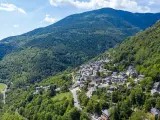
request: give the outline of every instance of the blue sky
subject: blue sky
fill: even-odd
[[[10,36],[18,35],[32,30],[36,28],[43,27],[52,24],[61,19],[69,15],[86,11],[102,8],[106,7],[110,7],[116,9],[126,10],[132,12],[138,12],[143,13],[150,12],[154,13],[156,12],[160,12],[160,0],[0,0],[0,39]]]

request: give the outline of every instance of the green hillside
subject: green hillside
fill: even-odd
[[[159,116],[151,114],[151,109],[153,108],[160,111],[160,98],[159,87],[155,88],[155,84],[159,84],[160,80],[160,21],[159,21],[151,27],[142,32],[140,32],[133,37],[128,39],[121,44],[107,51],[103,54],[94,59],[95,60],[105,58],[109,58],[112,60],[108,63],[104,63],[104,68],[113,72],[119,73],[126,72],[129,66],[132,66],[136,68],[136,73],[139,77],[139,75],[144,75],[144,78],[140,79],[136,77],[132,76],[129,77],[124,85],[119,85],[123,82],[111,84],[112,85],[116,85],[117,89],[110,94],[107,92],[110,90],[109,87],[103,88],[99,88],[94,92],[92,97],[86,101],[87,97],[83,91],[80,95],[81,104],[85,104],[85,108],[83,108],[91,113],[94,111],[97,115],[100,111],[102,102],[107,103],[105,107],[110,113],[110,120],[122,120],[126,119],[133,120],[140,120],[144,119],[155,120],[160,120]],[[95,107],[99,110],[95,111],[89,108],[94,108]],[[154,93],[151,92],[156,89],[157,91]]]
[[[61,72],[65,70],[70,67],[74,67],[96,56],[110,48],[114,47],[117,43],[121,43],[125,38],[129,36],[134,35],[139,31],[144,29],[150,26],[157,21],[160,17],[159,13],[155,14],[147,13],[149,14],[132,13],[124,11],[116,10],[108,8],[97,10],[69,16],[50,26],[44,28],[40,28],[19,36],[11,37],[5,39],[0,42],[0,81],[2,82],[13,81],[16,85],[21,86],[27,83],[34,83],[35,81],[39,81],[49,76],[55,75],[56,73]]]
[[[112,55],[113,61],[114,63],[118,63],[119,65],[119,69],[122,69],[127,67],[128,66],[133,64],[136,68],[138,72],[146,75],[151,77],[156,81],[160,81],[160,21],[157,22],[157,23],[150,28],[144,31],[139,33],[135,36],[130,38],[131,39],[127,40],[115,48],[110,50]]]

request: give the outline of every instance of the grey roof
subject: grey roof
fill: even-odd
[[[102,113],[106,115],[107,116],[109,116],[109,111],[106,109],[101,111],[103,112]]]
[[[99,82],[103,80],[100,78],[98,78],[93,81]]]
[[[60,91],[61,89],[62,88],[59,88],[55,89],[55,91]]]
[[[151,111],[152,114],[156,115],[160,115],[160,111],[158,109],[154,108],[152,108]]]
[[[160,82],[156,82],[155,84],[154,82],[153,88],[157,89],[160,84]]]

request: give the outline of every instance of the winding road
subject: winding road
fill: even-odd
[[[73,94],[74,102],[74,106],[80,110],[82,110],[82,109],[78,101],[78,97],[76,91],[81,89],[78,88],[80,87],[75,87],[77,88],[70,89],[71,93]]]

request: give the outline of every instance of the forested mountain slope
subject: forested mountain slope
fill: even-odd
[[[151,77],[156,81],[160,81],[160,21],[159,21],[150,28],[144,31],[137,34],[135,35],[137,36],[132,37],[128,40],[124,41],[123,43],[119,45],[115,48],[109,50],[112,58],[113,60],[112,62],[117,64],[118,62],[118,69],[120,70],[125,68],[130,65],[134,65],[139,73],[144,74],[147,76]],[[105,52],[102,56],[106,54]]]
[[[114,120],[121,120],[125,119],[134,120],[139,120],[143,118],[146,119],[153,120],[151,119],[159,120],[160,100],[160,91],[159,87],[160,79],[160,21],[159,21],[151,27],[142,32],[140,32],[133,37],[128,39],[121,44],[107,51],[103,54],[95,58],[93,61],[102,60],[108,58],[112,61],[103,64],[103,68],[110,72],[114,72],[111,76],[107,74],[103,74],[107,71],[100,71],[99,75],[106,75],[104,78],[108,80],[112,76],[112,82],[108,84],[117,88],[112,91],[109,95],[110,87],[97,88],[96,92],[93,92],[92,97],[87,102],[85,101],[87,97],[84,91],[81,92],[80,97],[81,102],[82,106],[85,102],[85,106],[84,110],[95,107],[103,110],[99,104],[98,108],[96,105],[101,103],[101,101],[106,101],[104,102],[109,103],[107,107],[105,107],[109,112],[109,119]],[[121,73],[127,74],[130,70],[131,75],[133,72],[135,75],[128,77],[124,85],[123,81],[119,82],[115,82],[113,77],[117,76],[116,80]],[[97,115],[100,110],[95,111],[93,109],[89,109],[90,114],[93,110]],[[157,115],[151,111],[154,110],[159,111]],[[137,70],[132,71],[135,67]],[[143,76],[143,78],[137,77],[138,76]],[[134,67],[131,70],[130,67]],[[83,89],[86,87],[82,88]]]
[[[22,85],[28,83],[34,83],[35,81],[39,81],[45,77],[53,75],[66,69],[69,67],[75,66],[80,64],[87,60],[92,58],[110,48],[114,47],[118,43],[122,42],[127,36],[133,35],[139,31],[144,29],[150,26],[154,23],[160,18],[160,14],[155,14],[147,13],[149,14],[132,13],[124,11],[116,10],[108,8],[98,10],[79,14],[71,15],[52,25],[44,28],[37,29],[22,35],[13,37],[10,37],[0,41],[0,81],[12,81],[17,82],[18,85]]]

